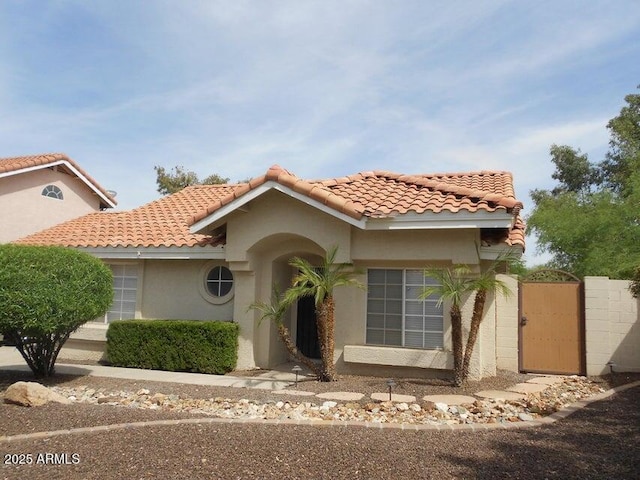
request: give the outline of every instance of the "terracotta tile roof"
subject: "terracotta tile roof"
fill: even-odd
[[[57,164],[61,164],[67,173],[74,175],[76,174],[64,164],[72,166],[77,171],[96,189],[111,203],[111,205],[103,201],[103,207],[110,207],[114,206],[118,203],[113,196],[106,190],[74,161],[66,155],[62,153],[52,153],[28,156],[4,158],[0,158],[0,175],[5,174],[16,174],[25,169],[41,167],[45,169],[48,165]]]
[[[514,226],[512,228],[509,232],[508,238],[506,243],[511,246],[520,246],[524,249],[525,245],[526,225],[520,215],[517,215]]]
[[[224,237],[212,237],[208,235],[192,234],[189,229],[192,212],[203,210],[209,205],[230,194],[238,185],[219,185],[215,186],[190,186],[178,192],[129,211],[119,212],[98,212],[74,219],[18,240],[16,243],[43,245],[54,244],[75,247],[188,247],[224,244]]]
[[[474,212],[479,210],[494,211],[501,209],[507,210],[523,205],[514,198],[511,173],[505,172],[484,172],[453,174],[419,175],[403,175],[381,171],[374,171],[337,179],[323,181],[319,183],[342,197],[350,198],[363,208],[364,215],[372,217],[384,217],[412,212],[420,214],[426,212],[438,213],[443,211],[456,212],[463,210]]]
[[[110,246],[190,246],[219,245],[225,239],[190,233],[189,227],[249,192],[270,181],[276,182],[355,219],[366,217],[387,217],[409,213],[466,211],[471,212],[504,210],[519,219],[518,213],[522,205],[514,196],[511,173],[505,172],[489,172],[425,175],[401,175],[388,172],[366,172],[346,177],[318,181],[301,179],[275,164],[262,176],[243,184],[193,186],[130,211],[126,212],[92,214],[57,226],[22,239],[21,243],[49,244],[53,243],[71,246],[97,247]],[[524,226],[520,222],[512,231],[508,242],[524,245]]]

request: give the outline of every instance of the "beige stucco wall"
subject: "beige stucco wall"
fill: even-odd
[[[0,243],[6,243],[74,218],[99,210],[99,198],[89,189],[85,183],[76,177],[48,168],[11,176],[0,178],[0,238]],[[63,200],[42,196],[42,189],[48,185],[54,185],[60,188],[63,193]]]
[[[498,275],[497,278],[505,282],[511,291],[511,295],[506,296],[500,295],[496,295],[496,329],[495,334],[496,356],[496,368],[504,370],[518,372],[519,368],[518,346],[519,320],[518,290],[519,286],[517,278],[506,275]]]
[[[316,260],[335,244],[339,247],[340,261],[353,262],[360,272],[359,281],[366,284],[366,268],[420,268],[430,266],[450,266],[452,261],[479,266],[477,248],[478,234],[475,230],[365,231],[274,190],[250,203],[246,211],[233,213],[227,224],[227,259],[232,270],[246,277],[242,286],[245,299],[234,306],[234,319],[241,325],[241,349],[238,368],[272,367],[286,360],[287,356],[278,338],[275,327],[267,322],[258,323],[259,314],[246,308],[254,300],[269,301],[272,285],[275,280],[285,289],[294,273],[287,263],[289,258],[297,255]],[[335,359],[340,373],[415,374],[440,376],[452,367],[450,321],[445,304],[445,350],[426,350],[370,346],[365,346],[366,320],[366,290],[341,286],[336,291],[336,342]],[[492,296],[487,303],[486,313],[475,350],[471,378],[496,374],[496,307]],[[295,342],[296,314],[293,307],[285,321]],[[471,298],[465,306],[466,334],[471,314]],[[254,292],[253,299],[244,288]]]
[[[138,316],[142,318],[173,318],[233,320],[240,325],[238,369],[269,368],[286,361],[288,356],[279,338],[275,326],[268,321],[259,322],[259,313],[248,308],[255,301],[269,302],[273,283],[278,283],[283,291],[289,286],[295,271],[288,263],[293,256],[301,256],[316,264],[333,245],[339,246],[339,261],[354,262],[359,282],[366,284],[366,268],[422,268],[428,266],[451,267],[452,261],[470,264],[476,273],[480,268],[477,251],[478,235],[476,230],[364,231],[313,207],[276,191],[264,194],[227,218],[226,264],[234,274],[234,297],[223,305],[213,305],[204,299],[199,288],[207,270],[217,263],[200,260],[139,260]],[[335,290],[336,310],[336,343],[335,358],[339,372],[400,376],[448,376],[453,366],[449,306],[444,304],[444,350],[428,350],[374,346],[365,346],[367,290],[350,287],[341,287]],[[471,378],[495,375],[498,364],[496,349],[502,345],[496,323],[500,311],[517,318],[517,303],[489,297],[471,368]],[[296,306],[287,313],[285,324],[296,342]],[[464,304],[465,340],[468,331],[473,301],[470,297]]]
[[[222,304],[211,303],[213,299],[203,291],[204,281],[209,270],[215,266],[220,265],[227,266],[226,262],[201,260],[146,260],[142,262],[144,272],[144,280],[142,284],[141,301],[139,306],[141,318],[154,319],[220,320],[225,321],[233,321],[233,298]],[[233,288],[234,297],[237,285]]]
[[[629,281],[611,280],[605,277],[585,277],[585,322],[586,344],[586,362],[588,375],[597,375],[607,373],[611,370],[607,362],[612,362],[615,371],[640,371],[640,333],[639,300],[632,297],[629,291]]]

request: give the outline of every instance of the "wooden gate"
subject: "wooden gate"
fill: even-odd
[[[576,278],[564,272],[550,271],[540,271],[537,275],[524,279],[520,286],[520,307],[519,352],[520,371],[527,372],[565,374],[585,374],[584,307],[583,284]],[[573,277],[571,281],[558,281],[567,276]]]

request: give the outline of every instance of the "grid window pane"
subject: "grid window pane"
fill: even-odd
[[[406,270],[396,269],[369,269],[368,274],[368,290],[366,342],[370,344],[401,346],[412,348],[436,349],[443,347],[443,308],[437,301],[438,295],[434,294],[426,299],[420,298],[426,286],[437,285],[433,279],[424,276],[423,270],[415,269]]]
[[[385,319],[384,315],[379,314],[369,313],[367,316],[367,326],[371,328],[379,328],[383,329],[385,325]]]
[[[367,335],[366,342],[369,344],[384,345],[384,330],[367,329]]]
[[[405,319],[405,328],[408,330],[416,330],[423,331],[424,319],[422,316],[406,316]]]
[[[402,301],[400,300],[387,300],[385,303],[385,313],[396,314],[402,314]]]
[[[386,270],[386,282],[387,284],[391,284],[402,285],[403,283],[403,271],[401,270]]]
[[[137,280],[138,274],[137,265],[115,264],[117,265],[109,265],[113,275],[113,301],[111,306],[105,316],[95,320],[101,322],[109,322],[114,320],[135,319],[137,295]]]
[[[370,285],[368,289],[368,298],[385,298],[385,286],[383,285]]]
[[[386,298],[390,298],[402,300],[402,285],[387,285],[386,288]]]
[[[385,324],[384,324],[387,329],[400,330],[402,329],[402,315],[386,315],[385,318]]]
[[[424,313],[427,315],[442,316],[443,314],[443,308],[441,303],[439,306],[437,302],[425,301],[424,304]]]
[[[402,346],[402,330],[385,330],[385,345]]]
[[[406,283],[409,285],[424,285],[424,272],[421,270],[406,270]]]
[[[423,348],[423,332],[417,332],[405,331],[405,346],[409,347],[418,348]]]

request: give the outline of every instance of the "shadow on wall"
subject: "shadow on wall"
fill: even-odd
[[[640,299],[636,299],[636,319],[627,330],[628,323],[624,322],[624,317],[621,316],[619,322],[612,323],[612,329],[610,332],[610,339],[611,345],[618,345],[613,351],[611,356],[612,368],[613,372],[640,372]]]

